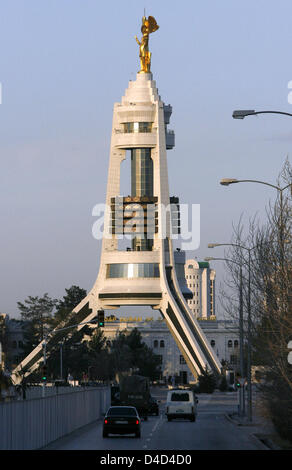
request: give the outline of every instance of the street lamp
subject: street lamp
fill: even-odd
[[[240,345],[240,372],[242,379],[244,376],[244,371],[243,348],[243,305],[242,282],[242,264],[230,259],[224,258],[204,257],[205,261],[212,261],[214,260],[227,261],[238,265],[240,270],[239,296],[239,323]],[[245,415],[245,406],[244,387],[242,387],[242,391],[240,393],[240,415],[243,416]],[[214,243],[209,245],[215,245]]]
[[[55,329],[45,335],[43,341],[42,340],[43,354],[43,367],[45,367],[46,369],[47,356],[46,352],[48,339],[51,335],[58,332],[67,330],[71,328],[78,327],[82,325],[88,324],[97,323],[97,319],[88,321],[84,322],[83,322],[66,327],[58,329]],[[62,349],[61,347],[60,356],[60,367],[61,379],[63,374],[62,367],[63,369],[62,362]],[[43,382],[42,395],[42,397],[45,397],[46,381],[45,379]],[[63,347],[63,343],[61,343],[62,345]]]
[[[288,184],[285,188],[278,188],[280,187],[265,182],[252,180],[244,180],[228,179],[226,178],[221,180],[220,184],[228,186],[229,184],[241,182],[253,182],[267,185],[272,187],[280,191],[280,209],[281,213],[280,216],[281,218],[280,237],[284,236],[282,232],[283,228],[282,223],[283,223],[282,216],[283,201],[282,194],[285,189],[289,187],[291,188],[291,197],[292,195],[292,183]],[[235,119],[244,119],[246,116],[262,114],[277,114],[290,116],[291,118],[292,114],[290,113],[279,111],[273,111],[269,110],[265,111],[245,110],[234,110],[232,116]],[[281,238],[281,253],[282,261],[283,263],[284,246],[284,242],[283,238]]]
[[[213,248],[219,246],[234,246],[248,251],[248,304],[247,308],[248,312],[248,317],[247,346],[248,350],[247,355],[248,355],[247,362],[247,380],[248,402],[248,417],[249,421],[252,421],[252,398],[251,375],[251,251],[256,248],[256,246],[252,247],[248,247],[237,244],[229,243],[209,243],[207,248]],[[237,182],[239,180],[234,180]]]
[[[239,181],[237,179],[231,178],[224,178],[220,180],[220,184],[226,186],[227,186],[234,183],[238,183]]]
[[[233,178],[224,178],[220,180],[220,184],[224,186],[228,186],[232,184],[245,182],[261,184],[271,187],[277,190],[277,191],[280,196],[280,246],[281,260],[281,264],[283,267],[284,251],[284,245],[285,243],[283,229],[284,229],[283,224],[283,191],[290,187],[291,195],[292,197],[292,183],[290,183],[284,187],[280,187],[276,185],[267,182],[256,180],[252,180],[248,179],[240,180]]]
[[[283,115],[292,116],[292,114],[291,113],[276,111],[264,111],[246,110],[234,110],[232,116],[235,119],[243,119],[247,116],[253,115],[264,114],[279,114]]]
[[[277,190],[281,193],[286,189],[289,187],[291,188],[291,196],[292,194],[292,183],[290,183],[284,187],[282,188],[276,185],[266,182],[257,180],[253,180],[249,179],[239,180],[235,178],[224,178],[220,180],[220,184],[224,186],[228,186],[231,184],[241,183],[244,182],[248,182],[261,184],[269,186]]]
[[[238,180],[234,178],[225,178],[221,179],[220,184],[224,186],[228,186],[231,184],[239,183],[244,182],[248,182],[262,184],[273,188],[277,190],[279,195],[280,195],[280,247],[281,265],[283,270],[284,250],[284,245],[285,243],[283,229],[284,229],[283,224],[283,191],[290,187],[291,195],[292,197],[292,183],[290,183],[284,187],[282,188],[276,185],[267,182],[256,180]]]
[[[223,178],[220,182],[221,185],[226,186],[237,183],[246,182],[256,183],[266,185],[273,188],[277,190],[280,195],[280,243],[281,265],[283,270],[284,249],[285,239],[284,241],[283,224],[283,191],[290,187],[291,189],[291,196],[292,194],[292,183],[289,184],[282,188],[278,186],[263,181],[246,179],[248,180],[240,180],[233,178]],[[250,270],[251,250],[256,247],[250,248],[244,247],[240,247],[249,251],[249,259],[248,264],[249,268],[248,285],[248,405],[248,416],[250,421],[252,421],[252,400],[251,377],[251,329],[251,307],[250,300],[251,302],[250,293]],[[210,248],[216,246],[220,246],[220,244],[211,244]]]

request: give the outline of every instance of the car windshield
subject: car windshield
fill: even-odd
[[[125,416],[123,415],[130,416],[137,416],[136,411],[134,408],[126,407],[118,407],[114,408],[110,408],[108,411],[107,415],[110,416]]]
[[[171,401],[189,401],[189,394],[187,393],[174,393],[176,392],[172,393],[171,397]]]

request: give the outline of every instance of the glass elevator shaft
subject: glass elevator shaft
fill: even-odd
[[[153,162],[151,158],[151,148],[136,148],[131,150],[131,197],[153,197]],[[132,241],[132,249],[135,251],[151,251],[153,246],[153,239],[147,238],[147,233],[145,233],[144,224],[145,218],[144,220],[145,213],[141,224],[143,225],[139,235],[135,236]]]

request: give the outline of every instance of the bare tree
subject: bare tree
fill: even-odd
[[[221,301],[226,312],[233,319],[238,319],[238,296],[239,280],[238,265],[234,261],[243,266],[243,274],[244,332],[248,330],[248,322],[249,293],[250,291],[250,320],[252,363],[265,366],[265,381],[261,388],[267,401],[272,417],[281,430],[285,428],[282,434],[292,437],[292,367],[288,360],[288,343],[292,338],[292,184],[292,166],[287,158],[277,182],[278,189],[276,199],[269,203],[266,209],[266,223],[261,223],[257,215],[250,220],[247,231],[241,218],[236,226],[233,226],[232,246],[227,250],[224,256],[234,262],[227,262],[228,277],[225,288],[221,292]],[[290,412],[290,421],[287,420]],[[285,426],[282,420],[287,421]],[[245,334],[245,343],[247,338]]]

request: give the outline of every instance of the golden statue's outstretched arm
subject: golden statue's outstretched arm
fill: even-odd
[[[135,37],[136,41],[140,47],[141,43],[138,39],[136,35]]]

